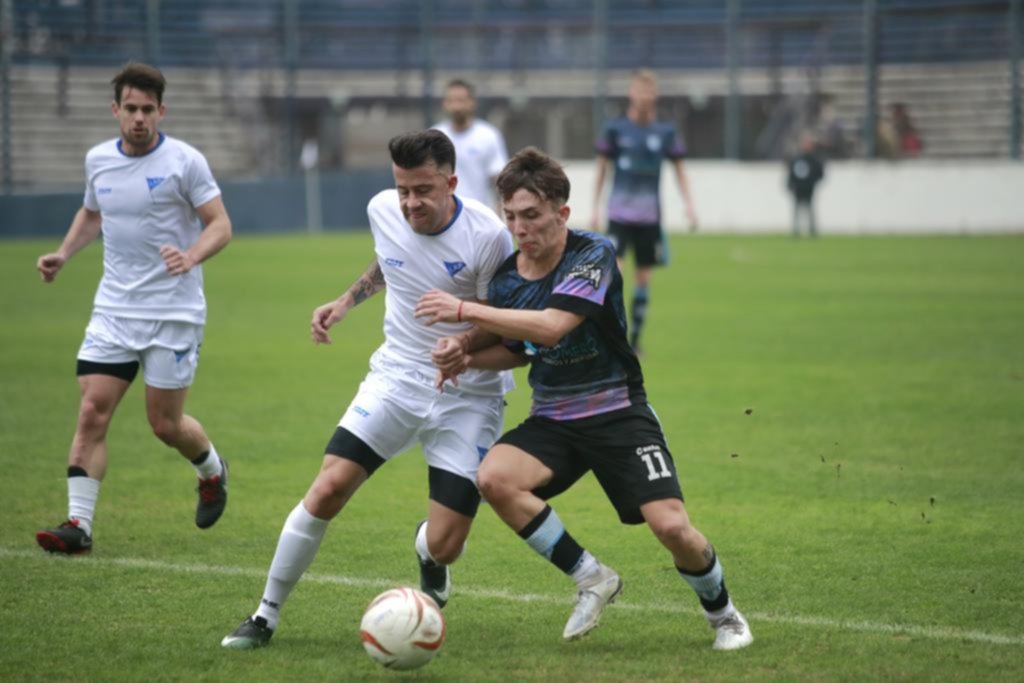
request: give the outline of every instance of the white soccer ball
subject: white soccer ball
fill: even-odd
[[[444,640],[446,627],[443,616],[435,601],[421,591],[411,588],[403,587],[389,590],[377,596],[368,606],[362,618],[360,628],[362,643],[367,653],[376,661],[386,667],[394,669],[412,669],[424,665],[436,655]]]

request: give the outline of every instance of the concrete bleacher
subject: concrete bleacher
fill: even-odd
[[[73,68],[69,70],[66,92],[62,95],[59,91],[60,76],[57,67],[34,66],[13,68],[11,82],[11,151],[12,175],[17,187],[38,186],[56,186],[82,182],[84,155],[94,144],[117,136],[118,129],[109,107],[114,94],[110,81],[112,70],[105,68]],[[202,69],[193,71],[176,71],[168,74],[169,82],[188,85],[175,87],[167,99],[168,115],[162,128],[168,134],[181,137],[204,152],[216,172],[235,174],[252,167],[254,151],[244,138],[245,134],[222,95],[221,83],[213,71]]]
[[[886,115],[889,105],[896,103],[904,103],[925,144],[924,156],[941,159],[960,158],[997,158],[1009,156],[1011,88],[1008,63],[973,62],[956,64],[882,65],[879,70],[878,87],[879,115]],[[829,76],[822,79],[822,89],[832,94],[842,119],[849,123],[860,123],[865,117],[865,77],[862,69],[833,69]]]
[[[280,172],[283,152],[283,125],[268,114],[267,100],[281,102],[287,90],[286,73],[282,69],[236,70],[180,68],[166,70],[168,115],[161,128],[204,151],[217,177],[226,178]],[[59,95],[60,73],[53,66],[17,66],[12,70],[11,91],[12,176],[18,189],[81,185],[84,153],[95,143],[118,135],[110,112],[112,68],[104,67],[71,67],[68,73],[66,95]],[[905,103],[925,143],[925,158],[1007,158],[1010,123],[1010,76],[1006,62],[967,63],[882,65],[879,71],[879,113],[884,114],[889,103]],[[345,132],[345,164],[354,167],[380,166],[381,151],[391,135],[423,125],[422,110],[411,103],[422,94],[421,72],[299,70],[295,84],[295,97],[328,102]],[[751,95],[786,94],[800,95],[831,94],[849,137],[858,137],[864,120],[865,77],[863,67],[835,66],[820,70],[812,93],[806,71],[792,67],[773,74],[763,69],[744,69],[740,75],[741,92]],[[485,96],[592,97],[595,89],[594,71],[546,70],[529,72],[489,71],[480,93]],[[728,92],[727,75],[720,69],[659,71],[662,94],[668,97],[721,97]],[[607,93],[625,93],[630,71],[614,70],[608,73]],[[435,94],[445,79],[457,73],[435,73]]]

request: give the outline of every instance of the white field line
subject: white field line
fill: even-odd
[[[909,636],[928,639],[969,641],[997,645],[1024,645],[1024,635],[1010,635],[940,626],[888,623],[809,616],[755,612],[744,612],[750,622],[766,622],[788,625],[824,628],[833,630]],[[23,559],[42,561],[62,561],[85,562],[94,567],[113,567],[179,573],[211,574],[261,579],[266,578],[266,570],[222,565],[185,564],[130,558],[66,558],[44,554],[40,551],[0,547],[0,558]],[[460,597],[530,603],[570,604],[573,596],[556,596],[547,594],[517,593],[500,590],[468,587],[460,584],[457,591]],[[371,579],[338,575],[308,573],[301,580],[307,582],[362,587],[393,587],[403,582],[389,579]],[[699,610],[692,607],[670,602],[646,604],[617,601],[612,608],[643,611],[698,614]]]

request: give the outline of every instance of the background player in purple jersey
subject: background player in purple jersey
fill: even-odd
[[[484,459],[476,476],[480,490],[499,516],[533,548],[577,582],[577,602],[562,635],[567,641],[579,638],[596,627],[603,609],[623,590],[620,576],[581,547],[545,500],[565,490],[591,469],[625,524],[646,523],[671,554],[678,573],[696,592],[715,633],[715,649],[739,649],[753,642],[748,623],[732,603],[724,583],[722,567],[710,542],[689,522],[673,461],[657,418],[647,402],[640,364],[627,342],[621,278],[612,244],[602,236],[567,229],[570,182],[557,162],[535,148],[525,148],[510,161],[497,180],[506,222],[520,249],[503,263],[490,283],[487,305],[463,300],[434,289],[420,299],[415,312],[429,323],[470,321],[477,329],[439,340],[432,357],[439,368],[441,382],[468,367],[500,369],[531,363],[530,380],[534,398],[530,418],[500,438]]]
[[[650,70],[639,70],[633,74],[629,90],[629,104],[626,116],[607,122],[596,143],[597,157],[596,184],[591,224],[592,231],[600,231],[600,206],[602,193],[609,167],[614,165],[613,183],[607,211],[608,232],[620,261],[628,249],[632,248],[635,267],[630,344],[637,351],[646,315],[653,267],[667,264],[667,256],[662,227],[659,189],[661,168],[665,158],[672,162],[679,190],[684,200],[690,229],[696,230],[698,221],[682,159],[685,155],[685,145],[671,123],[656,121],[657,83],[655,75]]]

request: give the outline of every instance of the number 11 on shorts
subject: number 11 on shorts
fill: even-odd
[[[648,481],[652,481],[657,479],[671,476],[671,472],[668,468],[660,446],[654,445],[648,446],[637,448],[637,454],[643,461],[647,467],[648,473]]]

